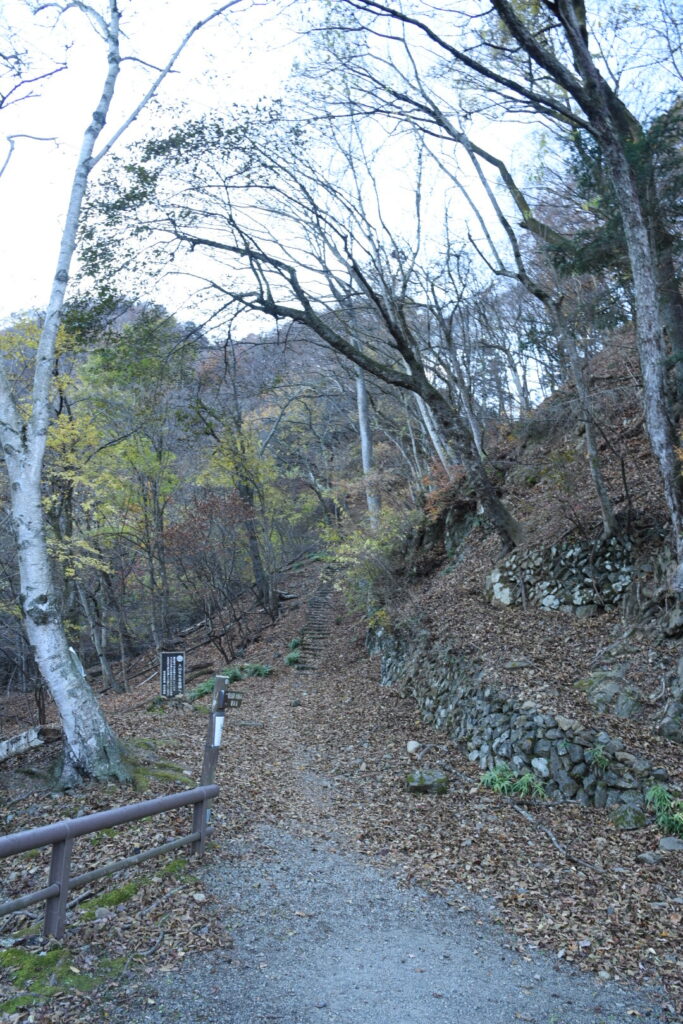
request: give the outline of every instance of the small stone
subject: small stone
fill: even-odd
[[[665,859],[662,853],[655,851],[647,851],[637,855],[636,860],[647,865],[654,866],[660,863]]]
[[[666,836],[661,839],[659,843],[659,849],[669,852],[683,851],[683,840],[672,836]]]
[[[406,747],[408,754],[415,755],[420,749],[421,745],[418,741],[411,740],[407,742]]]
[[[550,773],[548,760],[541,757],[532,758],[531,764],[532,768],[543,778],[549,778]]]
[[[636,765],[637,758],[633,755],[624,751],[620,751],[615,754],[615,760],[627,765],[632,768]]]

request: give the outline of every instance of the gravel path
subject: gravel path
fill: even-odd
[[[201,872],[203,887],[234,940],[231,948],[187,955],[181,970],[171,958],[144,981],[142,1003],[106,1007],[105,1018],[115,1024],[200,1024],[517,1024],[625,1024],[638,1019],[664,1024],[663,993],[630,990],[572,967],[552,953],[541,953],[524,938],[504,930],[505,901],[486,901],[459,883],[440,888],[448,897],[400,884],[405,866],[401,849],[419,850],[423,865],[442,855],[444,826],[432,797],[406,799],[400,785],[407,735],[414,735],[415,724],[390,725],[397,712],[378,707],[367,680],[367,663],[348,637],[327,637],[325,621],[307,657],[313,666],[311,673],[281,672],[249,682],[244,714],[226,722],[225,748],[219,767],[222,796],[218,803],[220,851]],[[560,909],[567,909],[568,864],[532,829],[528,842],[514,844],[510,831],[501,835],[501,859],[511,870],[501,884],[519,888],[509,857],[532,857]],[[504,828],[490,798],[475,792],[471,807],[463,784],[449,812],[446,840],[454,843],[469,814],[499,835]],[[276,661],[293,626],[283,625],[281,638],[249,654],[254,660]],[[422,820],[434,829],[434,851],[424,840]],[[364,846],[378,828],[383,848]],[[467,842],[482,846],[482,834],[470,830]],[[467,859],[473,847],[464,844],[456,858]],[[588,850],[588,827],[580,848]]]
[[[662,1019],[644,1000],[611,982],[601,983],[550,958],[513,951],[503,930],[486,921],[487,911],[471,897],[472,910],[458,912],[447,901],[416,888],[401,891],[393,880],[349,854],[338,853],[332,842],[311,841],[265,825],[251,838],[227,843],[225,867],[206,871],[204,888],[218,901],[232,929],[234,949],[193,957],[182,972],[161,976],[147,993],[147,1006],[136,1010],[136,1021],[152,1024],[179,1022],[220,1022],[224,1024],[486,1024],[625,1024],[636,1017],[658,1022]],[[116,1021],[130,1020],[130,1008],[115,1015]]]

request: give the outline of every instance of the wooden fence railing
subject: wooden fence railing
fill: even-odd
[[[0,838],[0,859],[50,845],[52,852],[48,882],[46,887],[0,905],[0,916],[19,911],[42,901],[46,903],[43,934],[61,938],[65,928],[68,895],[72,891],[100,878],[189,844],[192,852],[202,856],[210,832],[208,825],[208,803],[219,794],[218,785],[211,784],[174,794],[87,815],[16,833]],[[193,806],[192,832],[158,846],[73,877],[70,876],[70,861],[74,840],[78,837],[189,805]]]

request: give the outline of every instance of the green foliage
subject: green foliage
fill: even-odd
[[[87,973],[76,970],[72,963],[72,954],[68,949],[60,947],[47,950],[35,950],[22,947],[0,950],[0,970],[9,972],[14,986],[19,992],[0,1003],[0,1014],[11,1014],[43,1002],[56,994],[70,989],[82,992],[91,992],[99,985],[120,975],[126,964],[126,957],[100,960],[94,969]]]
[[[373,630],[390,630],[392,621],[389,611],[385,608],[378,608],[369,615],[368,622],[368,629]]]
[[[288,648],[290,651],[294,651],[298,649],[302,644],[302,640],[301,636],[296,636],[291,639],[289,643]]]
[[[149,789],[150,779],[173,783],[177,788],[186,788],[188,784],[188,777],[180,767],[169,762],[158,761],[153,764],[143,764],[132,765],[133,785],[137,792],[144,793]]]
[[[338,527],[329,527],[323,531],[325,540],[330,551],[329,561],[338,567],[337,586],[342,592],[350,609],[367,613],[368,609],[386,603],[380,596],[392,587],[400,565],[406,539],[412,527],[419,521],[420,512],[385,508],[380,513],[378,526],[373,531],[365,523],[344,532]]]
[[[186,693],[186,700],[193,702],[214,692],[213,691],[215,681],[213,677],[199,684]]]
[[[285,656],[284,661],[287,666],[292,666],[298,664],[301,658],[301,652],[299,648],[298,648],[291,651]]]
[[[507,763],[501,763],[488,771],[482,776],[481,785],[499,794],[512,797],[518,797],[525,800],[534,800],[545,799],[546,795],[544,784],[538,776],[528,771],[519,776]]]
[[[243,663],[240,667],[244,677],[266,677],[272,673],[272,668],[268,665],[256,663]]]
[[[517,778],[513,784],[513,794],[527,800],[536,800],[545,799],[546,795],[544,783],[538,776],[531,772],[525,772]]]
[[[586,758],[598,774],[603,774],[609,766],[611,759],[610,754],[599,744],[586,751]]]
[[[272,668],[268,665],[257,663],[244,663],[227,668],[216,674],[226,679],[229,686],[246,678],[265,677],[272,673]],[[212,694],[215,686],[216,675],[206,680],[187,692],[186,697],[189,701],[193,702],[201,698]]]
[[[189,865],[187,859],[183,857],[179,857],[172,860],[159,869],[159,874],[163,876],[181,877],[187,874]]]
[[[646,803],[653,809],[658,826],[665,834],[683,837],[683,799],[673,797],[666,787],[660,784],[655,784],[646,792]]]
[[[244,676],[242,669],[238,666],[234,666],[227,668],[217,674],[225,678],[229,685],[242,680]]]
[[[513,791],[513,784],[516,778],[515,774],[509,765],[501,763],[489,770],[481,777],[481,785],[502,795],[511,795]]]
[[[109,908],[118,906],[128,901],[142,889],[149,879],[143,876],[132,880],[116,888],[108,890],[84,902],[81,906],[81,913],[86,920],[94,920],[97,908]]]

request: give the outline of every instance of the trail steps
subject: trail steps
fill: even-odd
[[[301,658],[296,667],[300,671],[313,671],[318,667],[319,659],[327,640],[332,633],[334,617],[333,600],[334,594],[332,581],[335,571],[333,567],[327,566],[321,574],[319,585],[308,603],[308,611],[306,623],[303,630],[300,649],[301,653]]]

